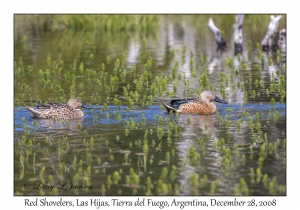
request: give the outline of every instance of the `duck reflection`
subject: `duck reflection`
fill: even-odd
[[[197,129],[199,128],[203,131],[201,132],[207,134],[209,133],[214,134],[215,130],[216,130],[215,126],[217,121],[217,116],[215,115],[188,115],[180,115],[178,119],[178,122],[183,129],[184,127],[184,129],[183,133],[187,133],[191,134],[193,133],[193,129]]]
[[[79,128],[80,130],[84,120],[84,119],[63,120],[62,119],[52,120],[54,119],[38,119],[37,122],[39,126],[49,129],[54,130],[56,130],[57,134],[58,132],[59,134],[61,129],[61,133],[65,134],[66,130],[74,131],[78,131]]]

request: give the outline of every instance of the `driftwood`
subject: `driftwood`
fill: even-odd
[[[286,51],[286,29],[282,29],[279,34],[280,34],[279,37],[279,44],[281,48],[281,51],[284,52]]]
[[[242,14],[235,16],[235,21],[236,21],[234,25],[233,26],[233,34],[235,46],[235,54],[241,53],[243,49],[242,45],[243,41],[242,28],[244,17],[244,15]]]
[[[242,32],[242,28],[244,17],[244,15],[242,14],[235,16],[235,23],[233,26],[233,35],[235,46],[235,54],[241,53],[243,49],[242,47],[243,39]],[[214,34],[215,38],[216,41],[218,45],[218,49],[224,48],[225,45],[226,47],[226,40],[222,37],[220,29],[217,28],[211,18],[209,18],[208,25],[209,28],[212,33]]]
[[[273,51],[277,51],[277,49],[279,49],[283,52],[287,51],[286,50],[286,30],[284,29],[278,32],[277,31],[277,27],[278,29],[279,22],[282,17],[281,15],[274,17],[272,14],[270,17],[270,22],[266,34],[261,42],[262,48],[263,51],[267,51],[271,48]],[[243,40],[242,27],[244,18],[244,14],[239,14],[235,16],[235,22],[232,28],[233,30],[233,38],[235,49],[235,55],[241,54],[243,50]],[[217,28],[211,18],[209,18],[207,27],[208,26],[210,30],[214,35],[216,41],[218,45],[217,52],[218,57],[220,57],[225,49],[226,43],[225,39],[222,37],[220,29]],[[210,66],[215,66],[215,61],[211,63],[212,65]]]
[[[269,50],[270,47],[272,42],[272,37],[277,30],[279,23],[279,22],[282,17],[281,15],[280,15],[276,17],[275,18],[272,14],[270,17],[270,21],[267,32],[261,43],[262,47],[262,48],[264,51]]]
[[[272,47],[273,50],[277,50],[280,46],[280,50],[283,52],[287,51],[286,50],[286,29],[283,29],[278,32],[277,33],[275,39],[274,37],[274,41]]]
[[[214,24],[214,23],[211,18],[209,18],[208,25],[208,26],[210,30],[214,35],[218,45],[216,53],[213,55],[209,65],[209,71],[212,72],[215,66],[219,63],[223,53],[225,49],[226,43],[225,39],[222,36],[220,31]],[[242,46],[243,42],[242,30],[242,26],[244,18],[244,15],[236,15],[235,18],[235,23],[233,26],[233,35],[235,46],[235,56],[237,59],[237,55],[242,52],[243,48]]]
[[[212,19],[210,18],[209,17],[208,25],[207,25],[212,33],[214,34],[216,41],[218,45],[218,47],[221,47],[226,46],[226,40],[222,37],[221,32],[215,25]]]

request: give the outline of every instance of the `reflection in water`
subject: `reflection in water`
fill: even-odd
[[[137,62],[137,58],[139,54],[140,46],[139,44],[133,41],[130,42],[132,43],[130,43],[127,55],[127,66],[128,68],[132,68],[135,64]]]
[[[222,55],[225,50],[225,48],[223,47],[218,47],[215,54],[212,55],[209,65],[209,73],[212,74],[216,66],[221,64],[222,59]]]
[[[180,115],[178,121],[182,128],[187,127],[191,129],[194,128],[200,128],[204,134],[208,134],[208,132],[214,132],[210,134],[212,134],[214,133],[216,120],[216,115]],[[187,133],[189,133],[188,130]]]
[[[78,126],[84,123],[84,119],[80,119],[66,120],[56,119],[55,121],[52,119],[37,119],[37,121],[38,125],[49,130],[57,130],[57,132],[60,132],[59,130],[63,130],[61,132],[64,133],[68,130],[72,131],[71,134],[73,131],[77,131],[79,127]]]
[[[244,101],[244,95],[242,91],[238,86],[238,82],[239,83],[243,82],[242,78],[235,77],[234,79],[234,83],[235,85],[234,90],[229,92],[229,98],[234,99],[228,103],[232,103],[234,102],[240,104],[242,104]],[[235,54],[233,61],[233,66],[235,70],[241,69],[240,68],[240,59],[244,59],[241,55],[239,59],[239,54]]]
[[[216,139],[215,135],[215,131],[216,115],[207,115],[209,116],[201,115],[190,115],[190,121],[188,122],[188,115],[180,115],[178,122],[182,128],[182,141],[179,142],[177,146],[177,150],[182,157],[180,161],[182,164],[186,164],[187,160],[186,158],[189,157],[189,148],[194,147],[199,148],[198,143],[199,139],[203,138],[203,136],[210,135],[212,139]],[[195,166],[188,163],[181,172],[179,182],[183,184],[189,183],[190,175],[197,173],[200,174],[200,177],[203,178],[204,172],[202,168],[203,164],[203,160],[200,161],[200,166]],[[189,185],[186,185],[182,192],[183,195],[191,195],[193,187]],[[215,162],[220,156],[220,154],[216,157]],[[217,162],[210,164],[216,165]],[[201,159],[202,154],[200,154],[200,159]]]

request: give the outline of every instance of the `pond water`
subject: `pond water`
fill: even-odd
[[[63,30],[25,33],[21,30],[15,31],[14,109],[14,195],[286,195],[286,108],[285,87],[286,81],[285,52],[263,52],[255,46],[262,40],[269,22],[269,16],[263,16],[261,23],[248,21],[249,15],[245,17],[243,32],[243,52],[239,55],[235,55],[231,32],[234,19],[233,15],[222,16],[214,15],[216,26],[225,31],[223,35],[227,41],[227,48],[223,51],[217,50],[217,44],[207,26],[208,15],[185,16],[162,16],[156,30],[114,33],[106,31]],[[182,115],[168,114],[160,103],[159,97],[166,101],[172,98],[193,98],[205,89],[210,89],[229,104],[216,104],[218,111],[212,115]],[[33,106],[37,102],[65,102],[72,96],[81,97],[85,104],[91,105],[93,109],[83,109],[85,115],[83,119],[77,120],[40,119],[32,118],[25,106]],[[285,27],[285,20],[281,19],[279,30]],[[72,183],[85,189],[70,187]],[[55,186],[52,190],[48,186]]]

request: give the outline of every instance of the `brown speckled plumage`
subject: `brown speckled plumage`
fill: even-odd
[[[82,104],[81,100],[77,98],[71,98],[68,102],[67,104],[53,103],[42,104],[38,104],[37,103],[36,108],[33,108],[26,106],[33,116],[33,117],[47,119],[51,118],[64,119],[78,119],[83,117],[84,116],[83,112],[79,109],[80,107],[87,108],[91,108]]]
[[[184,114],[198,114],[202,115],[211,114],[215,113],[216,109],[216,106],[212,103],[210,102],[215,101],[222,103],[228,103],[220,99],[211,91],[203,91],[200,95],[198,99],[188,99],[176,100],[172,100],[170,105],[166,104],[162,102],[163,106],[164,105],[168,112],[172,111],[177,113]],[[179,105],[179,107],[175,108],[175,104]]]

